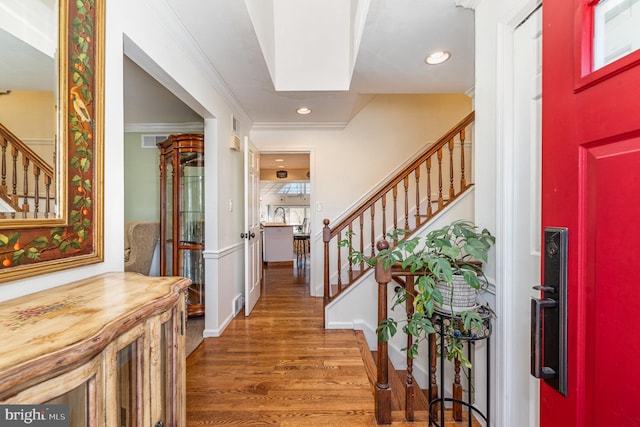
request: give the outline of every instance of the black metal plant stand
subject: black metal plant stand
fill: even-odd
[[[492,330],[491,320],[493,312],[482,306],[476,310],[482,321],[482,330],[465,331],[461,316],[436,309],[431,319],[434,328],[440,339],[440,352],[438,356],[440,360],[439,372],[440,382],[440,396],[430,401],[428,410],[429,414],[429,426],[444,427],[444,402],[451,402],[458,403],[467,408],[468,422],[468,427],[472,427],[472,416],[474,412],[486,422],[486,426],[489,427],[490,413],[490,337]],[[486,415],[472,404],[472,392],[467,392],[467,401],[444,396],[444,368],[446,356],[444,353],[445,341],[452,321],[454,324],[455,338],[467,342],[467,358],[471,360],[472,349],[477,341],[486,340],[486,388],[487,404]],[[440,408],[438,417],[434,417],[432,407],[438,404]],[[432,360],[432,349],[429,345],[428,360]],[[468,378],[472,378],[472,368],[467,368]]]

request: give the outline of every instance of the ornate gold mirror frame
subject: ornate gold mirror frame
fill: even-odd
[[[104,68],[104,0],[59,0],[59,74],[58,78],[59,108],[58,112],[60,171],[59,179],[61,219],[45,221],[10,223],[0,229],[0,283],[103,261],[103,146]]]

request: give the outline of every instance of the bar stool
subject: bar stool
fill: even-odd
[[[306,233],[294,233],[294,250],[297,258],[306,258],[309,251],[309,245],[310,235]]]

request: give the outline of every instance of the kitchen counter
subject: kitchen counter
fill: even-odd
[[[281,223],[265,223],[263,226],[263,246],[264,250],[263,259],[265,263],[293,264],[294,253],[293,252],[293,232],[294,226]]]

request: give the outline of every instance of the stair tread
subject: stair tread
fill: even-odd
[[[376,393],[375,392],[376,372],[376,363],[366,341],[363,331],[359,330],[355,330],[356,339],[364,364],[365,371],[369,380],[371,386],[372,392]]]
[[[392,407],[392,411],[400,411],[404,412],[405,408],[405,387],[406,371],[397,371],[393,366],[391,362],[389,362],[389,382],[392,393],[392,398],[391,403]],[[425,392],[420,388],[418,384],[414,382],[414,388],[415,392],[414,397],[414,411],[416,412],[428,410],[428,401]],[[374,383],[375,385],[376,369],[375,362],[374,363],[373,369]],[[376,351],[371,351],[371,359],[375,360],[376,356]]]

